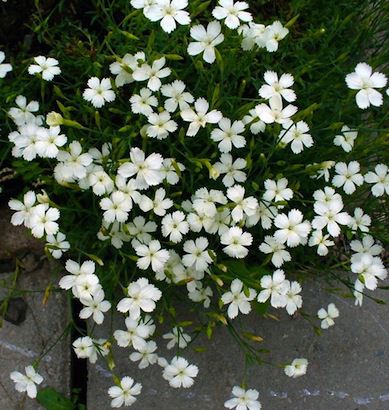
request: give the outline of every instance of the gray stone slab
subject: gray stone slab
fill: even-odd
[[[280,322],[255,316],[242,317],[241,323],[244,328],[265,338],[260,347],[272,349],[267,358],[273,365],[254,366],[248,369],[246,381],[249,386],[258,390],[264,409],[281,410],[285,409],[300,410],[354,410],[358,409],[389,410],[389,330],[387,306],[379,305],[365,298],[363,308],[355,307],[352,300],[330,295],[321,288],[306,283],[304,293],[304,309],[315,313],[321,307],[333,302],[339,307],[340,315],[335,326],[317,337],[309,323],[300,316],[293,318],[274,312],[282,318]],[[183,354],[189,361],[198,365],[200,372],[192,389],[171,389],[161,375],[161,368],[155,365],[144,370],[138,370],[137,366],[128,359],[129,349],[114,348],[117,367],[114,371],[121,376],[129,375],[143,384],[142,394],[132,408],[136,410],[211,410],[222,409],[224,401],[229,398],[232,386],[241,382],[245,376],[243,355],[225,328],[219,328],[210,343],[204,338],[195,343],[208,349],[200,354],[192,349],[186,350]],[[97,366],[89,365],[88,394],[88,409],[101,410],[109,408],[108,388],[113,384],[105,364],[99,360]],[[295,357],[307,357],[310,363],[307,375],[297,379],[289,379],[277,364],[291,362]],[[123,320],[115,315],[113,329],[124,328]],[[109,321],[97,330],[101,336],[109,332]],[[158,346],[166,353],[163,347],[167,342],[157,338]],[[387,293],[377,291],[375,296],[387,299]],[[186,314],[181,314],[180,319],[184,320]]]
[[[43,409],[36,401],[29,399],[26,395],[15,391],[14,384],[9,377],[11,371],[16,370],[23,372],[25,366],[29,365],[59,337],[68,321],[68,313],[66,297],[63,293],[53,292],[46,303],[43,303],[44,291],[51,280],[54,285],[57,278],[55,271],[59,268],[46,262],[38,263],[42,254],[42,243],[33,239],[24,229],[12,227],[8,222],[10,217],[9,212],[0,209],[0,260],[11,259],[17,256],[25,261],[26,271],[21,272],[17,285],[17,289],[27,291],[22,293],[28,306],[25,321],[18,326],[5,321],[0,329],[0,410],[23,409]],[[49,386],[69,396],[70,384],[70,341],[66,338],[56,345],[41,362],[39,373],[45,378],[41,386]],[[7,295],[12,277],[12,272],[3,272],[0,276],[0,299]]]

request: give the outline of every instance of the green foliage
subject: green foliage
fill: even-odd
[[[77,409],[70,399],[67,398],[52,388],[48,387],[39,390],[37,396],[37,401],[47,410],[75,410]]]
[[[257,194],[265,179],[283,175],[287,163],[288,177],[303,205],[306,191],[311,193],[317,182],[306,178],[304,186],[299,186],[299,180],[304,171],[304,164],[332,160],[363,160],[364,164],[388,161],[388,110],[371,109],[369,116],[355,107],[353,94],[344,86],[345,73],[351,72],[359,61],[367,60],[373,67],[382,67],[389,59],[388,37],[384,30],[388,22],[387,3],[381,0],[352,2],[344,0],[333,2],[319,0],[263,1],[253,4],[255,20],[268,24],[276,18],[288,24],[290,32],[275,55],[258,50],[243,53],[239,44],[227,41],[218,48],[217,63],[205,68],[201,57],[193,58],[187,55],[187,27],[180,27],[169,35],[144,17],[141,12],[132,8],[128,0],[117,1],[99,0],[91,1],[35,1],[32,16],[24,21],[29,33],[17,43],[5,44],[12,57],[14,81],[1,80],[0,98],[4,101],[2,120],[2,143],[0,147],[0,166],[12,166],[20,177],[29,184],[38,177],[46,190],[52,192],[54,202],[67,205],[61,209],[62,219],[68,227],[83,226],[80,230],[68,229],[70,241],[76,248],[110,261],[111,251],[109,244],[88,240],[95,232],[99,210],[93,195],[80,197],[78,187],[65,193],[46,173],[47,165],[44,161],[28,163],[9,157],[10,146],[5,142],[12,125],[5,114],[17,95],[21,94],[36,98],[41,97],[42,111],[60,110],[70,126],[65,130],[69,140],[80,139],[86,150],[96,143],[113,142],[113,158],[121,158],[132,144],[141,144],[145,148],[151,143],[138,134],[143,122],[129,111],[128,95],[124,95],[119,109],[106,109],[95,115],[95,110],[82,100],[81,95],[89,76],[108,76],[108,65],[125,54],[145,50],[149,59],[166,56],[178,78],[185,80],[194,96],[205,96],[214,108],[222,107],[225,115],[235,119],[242,117],[260,101],[257,95],[264,71],[289,72],[294,75],[300,111],[297,117],[310,123],[316,147],[297,156],[286,149],[276,148],[272,140],[253,137],[246,159],[250,165],[250,175],[254,177],[253,192]],[[203,142],[209,130],[205,129],[198,138],[178,138],[177,145],[164,141],[160,143],[161,151],[184,163],[190,151],[193,157],[216,161],[216,151],[214,142]],[[60,60],[62,75],[54,87],[25,74],[27,63],[32,56],[44,52]],[[373,231],[378,238],[385,242],[389,239],[384,229],[385,207],[372,202],[367,187],[352,198],[350,205],[359,205],[373,217]],[[359,128],[359,136],[352,154],[346,154],[332,144],[333,138],[344,123]],[[183,184],[189,194],[204,181],[208,181],[208,173],[201,163],[194,174],[184,175]],[[210,20],[209,2],[190,1],[190,13],[199,24]],[[105,266],[107,283],[116,281],[118,268],[113,262]],[[130,274],[124,264],[119,268],[126,277]],[[2,9],[3,15],[13,5],[9,4]],[[257,241],[263,239],[259,231]],[[262,153],[271,151],[266,158]],[[373,130],[369,124],[377,124]]]

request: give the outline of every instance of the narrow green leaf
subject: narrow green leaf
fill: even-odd
[[[37,400],[45,409],[50,410],[74,410],[75,408],[71,400],[67,398],[52,388],[48,387],[38,391]]]

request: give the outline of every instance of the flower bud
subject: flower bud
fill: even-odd
[[[59,126],[63,124],[63,118],[61,114],[53,111],[49,113],[48,113],[46,117],[46,121],[47,125],[52,126]]]
[[[37,201],[41,204],[48,204],[50,203],[50,199],[46,191],[42,189],[41,193],[37,194]]]
[[[210,178],[215,180],[220,176],[220,172],[215,166],[211,166],[209,169],[209,174]]]

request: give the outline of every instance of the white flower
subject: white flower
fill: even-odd
[[[335,165],[335,171],[337,175],[333,176],[332,183],[337,188],[343,187],[344,192],[349,195],[356,191],[356,186],[361,186],[364,181],[362,174],[360,174],[360,164],[356,161],[352,161],[348,164],[344,163],[345,162],[340,162]]]
[[[118,346],[123,347],[132,347],[136,350],[141,350],[145,348],[146,344],[146,339],[151,336],[153,328],[151,325],[144,323],[138,321],[131,318],[130,316],[125,319],[126,330],[118,330],[114,331],[114,338],[116,339]]]
[[[121,165],[118,170],[118,174],[125,178],[128,178],[136,175],[136,180],[139,189],[143,189],[160,184],[163,179],[163,175],[161,171],[163,160],[162,156],[156,153],[152,153],[146,159],[144,151],[136,147],[131,149],[130,154],[131,162],[127,162]]]
[[[95,268],[94,262],[90,261],[85,261],[81,266],[77,263],[71,260],[67,260],[65,267],[70,274],[65,276],[60,279],[59,286],[63,289],[72,289],[74,296],[78,298],[82,298],[86,300],[91,300],[92,296],[101,288],[98,277],[94,274]]]
[[[221,299],[224,305],[229,304],[227,312],[229,318],[234,319],[238,314],[240,312],[244,314],[248,314],[251,310],[251,306],[250,302],[256,297],[256,292],[253,288],[248,288],[246,292],[243,288],[243,282],[238,279],[234,279],[231,283],[230,291],[226,292],[222,295]]]
[[[155,342],[151,340],[151,341],[146,342],[145,346],[137,352],[135,352],[131,353],[129,357],[132,362],[140,361],[138,367],[139,369],[143,369],[148,367],[150,365],[157,363],[158,357],[158,355],[154,352],[157,350],[157,346]]]
[[[60,126],[50,127],[49,129],[43,128],[39,128],[37,132],[37,138],[36,149],[39,156],[49,158],[56,158],[59,152],[58,147],[62,147],[67,142],[67,138],[64,134],[60,134]]]
[[[121,175],[117,175],[115,179],[115,184],[119,191],[123,192],[127,200],[131,201],[138,204],[141,197],[141,195],[138,191],[138,187],[137,183],[135,179],[131,179],[127,181],[126,178],[122,177]]]
[[[50,235],[56,234],[58,232],[59,228],[57,221],[60,217],[60,213],[58,209],[54,208],[47,208],[47,204],[39,204],[33,208],[31,216],[29,220],[29,224],[33,235],[38,238],[42,238],[45,234]]]
[[[330,174],[329,170],[335,165],[335,161],[325,161],[320,164],[321,168],[317,171],[316,175],[314,175],[310,178],[319,179],[323,177],[326,182],[328,182],[330,178]],[[317,165],[319,164],[315,164],[313,165]]]
[[[135,237],[139,241],[145,243],[149,243],[152,239],[150,234],[156,231],[157,227],[156,223],[152,221],[146,222],[145,218],[141,216],[136,216],[132,222],[127,225],[130,234]]]
[[[367,254],[362,254],[357,258],[353,258],[351,265],[351,271],[359,275],[359,280],[365,285],[367,289],[371,290],[375,290],[378,283],[378,279],[384,280],[387,276],[387,272],[383,264],[381,259],[378,257],[374,257],[366,253]]]
[[[148,81],[147,86],[151,91],[155,91],[159,90],[162,84],[160,79],[167,77],[171,74],[171,70],[167,67],[163,68],[166,62],[165,56],[159,59],[154,61],[151,66],[146,63],[135,69],[132,75],[135,81]]]
[[[374,243],[374,238],[370,235],[365,235],[362,239],[362,241],[354,240],[350,242],[350,248],[357,254],[352,255],[351,262],[355,261],[357,259],[364,254],[368,254],[372,256],[377,256],[381,254],[383,250],[383,248],[381,245]]]
[[[97,170],[92,172],[88,175],[88,181],[91,188],[92,186],[93,193],[98,196],[101,196],[105,194],[109,194],[113,191],[114,187],[114,183],[110,176],[101,168],[97,168]],[[128,198],[126,194],[126,198],[131,200],[131,196]]]
[[[194,103],[194,98],[189,92],[185,92],[186,84],[180,80],[176,80],[170,84],[166,84],[161,87],[161,94],[169,99],[165,100],[164,106],[167,111],[172,113],[176,111],[178,107],[182,111],[189,108],[189,104]]]
[[[33,100],[27,103],[27,100],[25,96],[20,95],[16,97],[15,102],[18,107],[12,107],[8,112],[9,115],[18,127],[35,121],[35,116],[33,113],[39,111],[39,104],[37,101]]]
[[[177,344],[179,349],[184,349],[188,344],[192,340],[190,335],[185,333],[184,334],[183,328],[179,327],[174,327],[171,332],[167,333],[163,335],[163,339],[169,340],[168,344],[167,345],[167,349],[171,349]]]
[[[388,167],[383,164],[377,164],[375,168],[375,172],[369,171],[364,177],[366,182],[370,184],[374,184],[371,189],[372,193],[375,197],[380,197],[386,192],[387,195],[389,195],[389,178]]]
[[[282,124],[286,124],[290,122],[290,118],[297,112],[297,107],[290,104],[283,108],[282,99],[278,96],[274,96],[269,99],[269,105],[264,103],[260,104],[255,107],[256,113],[260,120],[267,124],[277,123]]]
[[[231,29],[236,29],[240,26],[241,22],[248,22],[252,21],[252,14],[244,10],[248,9],[249,5],[245,2],[241,1],[234,2],[233,0],[219,0],[218,2],[219,6],[216,6],[214,10],[212,11],[212,15],[218,20],[224,20],[227,27]]]
[[[141,393],[142,385],[139,383],[135,383],[131,377],[126,376],[121,379],[119,386],[113,386],[108,389],[108,393],[111,398],[114,398],[111,402],[111,408],[118,408],[122,406],[130,406],[138,399],[135,397]]]
[[[193,201],[193,207],[196,212],[200,215],[204,215],[204,214],[208,217],[214,217],[217,212],[216,203],[225,204],[227,203],[227,199],[221,191],[215,190],[209,190],[209,192],[207,188],[199,188],[195,193]],[[190,223],[189,218],[188,221]]]
[[[86,319],[92,316],[94,321],[99,325],[103,323],[104,319],[103,313],[107,312],[111,306],[111,302],[104,300],[105,295],[103,289],[99,289],[98,291],[94,293],[90,299],[82,299],[81,297],[81,302],[85,307],[81,310],[79,315],[81,319]]]
[[[340,212],[343,208],[343,203],[341,198],[339,195],[339,199],[337,198],[327,203],[319,202],[315,202],[314,206],[314,210],[317,215],[314,218],[312,222],[312,227],[317,230],[321,230],[327,227],[328,232],[331,236],[335,237],[339,236],[341,231],[339,225],[348,225],[350,221],[350,216],[345,212]]]
[[[94,349],[93,340],[88,336],[84,336],[86,337],[80,337],[76,339],[73,343],[73,348],[75,353],[78,358],[90,358],[95,355],[94,354]]]
[[[303,221],[303,215],[300,211],[296,209],[292,209],[288,214],[280,214],[275,217],[274,223],[277,228],[280,228],[274,233],[274,237],[280,244],[286,243],[290,247],[295,247],[305,242],[311,229],[309,221]]]
[[[135,94],[130,98],[131,108],[132,112],[136,114],[142,114],[148,117],[153,111],[152,107],[158,107],[158,101],[157,99],[148,88],[142,88],[139,93],[139,95]]]
[[[83,262],[81,266],[75,261],[69,259],[66,261],[65,268],[70,274],[65,276],[60,279],[59,286],[63,289],[67,290],[76,286],[76,282],[78,277],[83,276],[89,276],[94,274],[95,270],[95,266],[94,262],[90,260]]]
[[[220,174],[227,174],[223,178],[222,183],[227,187],[233,186],[235,182],[244,182],[246,179],[246,174],[241,170],[245,168],[247,164],[246,160],[242,158],[237,158],[233,163],[233,157],[229,154],[225,153],[220,156],[220,162],[218,162],[214,165]]]
[[[160,299],[162,295],[161,291],[149,282],[147,278],[139,278],[137,281],[130,283],[126,290],[127,294],[127,297],[123,299],[118,303],[117,308],[118,311],[124,313],[129,312],[129,316],[134,320],[138,320],[142,311],[147,312],[152,312],[156,306],[156,302]]]
[[[321,203],[326,206],[328,206],[332,203],[334,203],[338,202],[343,203],[343,201],[341,195],[337,193],[336,192],[334,188],[327,186],[322,190],[318,190],[314,191],[313,196],[316,202]]]
[[[265,34],[266,29],[265,25],[261,24],[257,24],[252,22],[248,22],[250,23],[243,25],[238,28],[238,32],[244,37],[241,44],[242,49],[246,51],[253,49],[256,44],[259,47],[264,48],[266,44],[265,43],[264,32]]]
[[[194,382],[193,378],[197,377],[198,371],[198,367],[194,365],[190,365],[187,360],[181,357],[174,357],[171,362],[171,363],[166,366],[163,371],[163,378],[168,381],[170,386],[176,388],[182,387],[187,388],[191,387]]]
[[[166,158],[163,160],[163,164],[161,170],[164,176],[164,180],[166,180],[168,184],[173,185],[174,185],[178,183],[180,178],[181,172],[185,170],[185,166],[174,159],[172,158]]]
[[[29,191],[24,194],[23,198],[23,202],[15,199],[11,199],[8,203],[9,208],[14,211],[16,211],[11,218],[11,223],[16,226],[24,224],[26,227],[30,227],[30,219],[33,212],[36,201],[36,196],[33,191]]]
[[[92,339],[93,343],[93,350],[92,354],[88,357],[90,363],[93,364],[97,362],[98,356],[104,357],[108,355],[110,351],[110,346],[109,348],[110,343],[107,343],[107,339]]]
[[[50,57],[47,58],[43,56],[34,57],[35,64],[29,65],[28,70],[29,74],[33,75],[37,73],[41,73],[43,79],[47,81],[52,81],[55,75],[58,75],[62,72],[58,66],[59,62],[55,59]]]
[[[93,159],[89,153],[82,154],[82,147],[78,141],[74,141],[69,144],[69,152],[60,150],[57,156],[57,160],[61,162],[56,166],[54,171],[57,180],[57,178],[61,181],[73,181],[73,180],[85,178],[87,174],[86,168],[91,164]]]
[[[281,131],[280,136],[280,141],[287,144],[291,142],[291,149],[293,153],[298,154],[304,150],[304,146],[308,148],[312,146],[314,142],[310,134],[308,134],[309,128],[307,124],[303,121],[299,121],[295,124],[294,124],[285,131]]]
[[[251,196],[244,199],[245,190],[241,185],[236,185],[227,189],[227,196],[229,200],[233,202],[235,205],[231,212],[231,216],[234,221],[237,222],[241,221],[244,217],[244,215],[250,216],[254,215],[259,205],[257,199]]]
[[[247,247],[251,245],[253,239],[251,234],[247,232],[243,232],[240,227],[231,227],[220,236],[220,242],[222,245],[226,245],[222,250],[228,255],[235,258],[243,258],[247,256],[248,251]]]
[[[166,249],[161,249],[161,243],[157,240],[151,240],[147,245],[138,243],[140,244],[134,246],[135,251],[139,258],[137,261],[137,265],[139,269],[146,270],[151,266],[152,270],[157,273],[163,271],[165,264],[169,258],[169,253]]]
[[[207,286],[208,287],[203,287],[202,281],[198,281],[194,280],[194,281],[187,283],[188,293],[188,295],[189,299],[195,302],[203,302],[203,305],[205,309],[209,308],[213,294],[211,287]]]
[[[83,97],[86,101],[91,102],[95,108],[100,108],[105,105],[106,102],[112,102],[115,100],[116,96],[112,89],[111,82],[109,78],[104,78],[100,81],[97,77],[93,77],[88,80],[87,86],[89,87],[84,90]]]
[[[307,359],[303,358],[297,358],[293,360],[291,364],[284,367],[284,371],[287,376],[289,377],[296,378],[305,375],[307,371],[308,361]]]
[[[190,17],[188,11],[182,10],[188,6],[188,0],[158,0],[156,4],[149,9],[147,13],[147,18],[152,21],[157,21],[161,20],[161,27],[165,32],[170,33],[176,29],[176,22],[182,25],[186,25],[190,24]]]
[[[169,134],[177,130],[177,123],[171,119],[170,114],[166,111],[159,113],[153,113],[148,116],[148,123],[151,125],[148,125],[146,131],[147,135],[151,138],[155,138],[159,140],[166,139]]]
[[[289,188],[287,188],[288,182],[287,178],[282,178],[276,181],[269,179],[265,180],[264,185],[266,191],[263,196],[263,200],[271,202],[273,201],[276,202],[281,202],[290,200],[293,196],[293,191]]]
[[[195,241],[191,240],[185,242],[183,248],[185,254],[182,259],[183,264],[187,267],[194,267],[197,271],[204,272],[207,268],[210,263],[212,263],[212,259],[209,253],[207,248],[209,244],[207,238],[203,237],[198,237]]]
[[[355,298],[355,306],[362,306],[363,300],[363,296],[364,296],[362,292],[363,292],[365,286],[364,285],[358,278],[355,282],[354,286],[354,290],[353,294]]]
[[[134,55],[129,54],[125,54],[123,58],[110,64],[110,70],[112,74],[116,75],[115,82],[116,87],[120,87],[126,84],[133,82],[134,80],[132,76],[132,71],[140,66],[139,65],[138,61],[145,61],[145,55],[143,52],[139,52]]]
[[[259,95],[263,98],[268,100],[275,96],[282,97],[288,102],[292,102],[296,100],[296,95],[294,91],[290,88],[294,83],[294,79],[292,75],[287,73],[281,75],[280,79],[275,71],[266,71],[264,75],[264,79],[267,84],[263,85],[259,90]]]
[[[218,147],[221,152],[230,152],[233,146],[236,148],[241,148],[246,145],[246,141],[244,137],[239,134],[244,133],[245,127],[242,121],[234,121],[233,124],[229,118],[223,118],[218,122],[219,128],[214,129],[211,133],[211,139],[216,142],[219,142]]]
[[[236,410],[261,410],[262,407],[260,402],[258,400],[259,395],[258,391],[254,389],[250,389],[246,390],[238,386],[233,386],[232,393],[235,397],[226,401],[224,404],[224,408],[232,409],[236,408]]]
[[[9,140],[15,144],[15,147],[13,151],[13,155],[18,157],[22,156],[27,161],[31,161],[35,159],[38,154],[37,148],[38,138],[38,131],[42,128],[33,123],[29,123],[19,128],[20,136],[17,132],[9,134]],[[17,148],[17,152],[15,151]]]
[[[185,109],[181,111],[181,116],[183,120],[190,123],[189,127],[186,134],[188,136],[194,136],[199,132],[200,127],[204,128],[208,122],[212,124],[218,123],[221,119],[222,115],[219,111],[215,110],[208,112],[209,108],[209,104],[204,98],[200,98],[196,100],[194,110],[191,108]]]
[[[205,228],[205,223],[208,221],[212,223],[212,217],[207,216],[204,212],[198,213],[193,212],[189,214],[188,213],[187,220],[189,224],[191,232],[199,232],[203,229]],[[216,209],[216,213],[213,215],[216,215],[217,211]]]
[[[171,242],[177,243],[182,242],[183,236],[189,232],[189,225],[185,218],[185,214],[180,211],[176,211],[171,214],[166,215],[162,220],[162,228],[161,228],[163,236],[168,237]]]
[[[202,25],[197,25],[192,27],[190,31],[191,37],[197,41],[189,43],[187,51],[189,55],[197,55],[204,52],[203,57],[206,62],[211,64],[215,61],[216,57],[215,51],[215,47],[220,44],[224,41],[224,36],[221,32],[221,24],[217,21],[213,21],[208,24],[207,29]]]
[[[75,278],[75,285],[72,289],[74,296],[85,301],[91,300],[94,295],[101,289],[101,285],[99,284],[99,280],[97,276],[93,274],[89,275],[80,275]]]
[[[334,303],[330,303],[326,311],[323,307],[317,312],[318,318],[322,320],[321,324],[321,328],[324,329],[328,329],[329,327],[334,325],[335,323],[334,319],[338,317],[339,317],[339,312]]]
[[[227,208],[218,208],[216,214],[211,218],[205,217],[202,223],[204,228],[207,233],[213,234],[217,233],[221,235],[227,231],[231,221],[230,212]]]
[[[12,67],[11,64],[6,63],[2,64],[5,59],[5,53],[2,51],[0,51],[0,78],[5,78],[8,72],[12,71]]]
[[[148,11],[149,13],[150,8],[156,4],[158,0],[131,0],[131,4],[134,8],[139,9],[143,9],[143,12],[146,17],[148,16]]]
[[[331,240],[329,239],[331,235],[323,235],[322,231],[320,230],[316,230],[312,232],[312,233],[308,243],[309,246],[317,246],[317,254],[321,256],[326,256],[328,253],[328,247],[330,246],[334,246],[335,243]]]
[[[289,32],[289,30],[285,27],[278,21],[274,21],[270,26],[267,26],[263,34],[261,41],[269,52],[274,52],[278,50],[279,41],[286,37]]]
[[[165,280],[169,283],[171,281],[170,276],[172,277],[173,282],[177,283],[185,279],[185,274],[186,276],[187,271],[182,262],[180,257],[174,250],[170,250],[169,253],[170,256],[169,259],[165,265],[163,272],[159,272],[156,276],[156,280]]]
[[[55,259],[59,259],[62,257],[63,253],[68,251],[70,248],[70,243],[66,240],[66,236],[62,233],[58,232],[56,236],[54,235],[47,235],[46,240],[47,242],[46,247],[51,254]]]
[[[25,367],[25,374],[15,371],[11,372],[10,377],[15,384],[15,389],[20,392],[27,392],[27,395],[31,398],[35,398],[37,395],[37,389],[36,385],[42,384],[43,377],[36,372],[32,365]]]
[[[302,290],[301,286],[298,282],[294,281],[290,283],[288,280],[287,283],[288,281],[286,295],[286,309],[289,315],[293,315],[302,305],[302,298],[300,294],[299,294]]]
[[[115,221],[121,222],[125,222],[128,218],[129,213],[132,208],[132,202],[120,191],[116,191],[111,194],[109,198],[104,198],[100,201],[100,205],[101,209],[105,211],[103,215],[105,221],[109,223],[113,223]]]
[[[256,211],[255,215],[246,218],[246,226],[249,227],[255,226],[260,220],[263,230],[267,230],[271,228],[273,219],[274,219],[278,212],[277,208],[274,206],[270,206],[261,201]]]
[[[265,130],[266,126],[266,125],[263,121],[259,120],[259,118],[255,109],[256,108],[254,108],[250,110],[248,114],[243,117],[242,122],[246,125],[250,124],[250,130],[253,135],[257,135]]]
[[[365,214],[364,213],[362,209],[358,207],[359,208],[355,208],[353,217],[351,217],[348,225],[354,232],[358,229],[362,232],[369,232],[369,227],[371,224],[371,219],[369,215]]]
[[[358,63],[354,72],[347,75],[345,80],[348,88],[355,90],[359,90],[356,96],[356,101],[359,108],[365,109],[372,105],[377,107],[382,105],[383,101],[382,94],[375,89],[386,87],[387,79],[384,74],[377,72],[373,73],[371,67],[365,63]]]
[[[259,293],[257,298],[258,302],[263,303],[267,301],[270,297],[270,303],[274,308],[285,307],[287,303],[287,298],[286,294],[290,287],[289,281],[285,279],[285,275],[283,270],[277,270],[271,275],[266,275],[262,277],[260,283],[263,290]]]
[[[265,236],[264,241],[259,247],[260,251],[266,254],[272,254],[271,261],[276,268],[281,267],[285,261],[286,262],[291,261],[291,256],[289,252],[285,250],[285,246],[277,241],[271,236]]]
[[[342,147],[342,148],[345,152],[349,152],[353,149],[354,143],[358,135],[358,131],[353,131],[346,125],[342,127],[341,132],[343,134],[337,135],[335,136],[334,141],[334,145]]]
[[[142,195],[139,201],[139,207],[145,212],[152,210],[156,215],[160,216],[164,216],[167,210],[173,206],[173,201],[166,197],[166,192],[164,188],[160,188],[156,190],[154,200],[152,200],[146,196]]]
[[[123,232],[119,222],[115,221],[115,222],[111,224],[103,220],[102,226],[100,230],[97,234],[98,240],[104,241],[110,239],[112,245],[117,249],[121,249],[124,242],[130,241],[131,237],[124,232]]]

